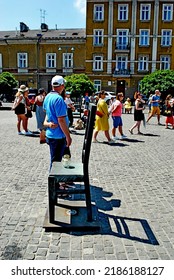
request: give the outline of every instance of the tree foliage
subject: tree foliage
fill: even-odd
[[[146,76],[141,80],[140,85],[140,91],[144,94],[149,95],[149,93],[153,93],[156,89],[158,89],[164,94],[168,92],[169,93],[170,93],[174,92],[174,71],[172,70],[158,70]]]
[[[17,87],[18,83],[18,82],[11,73],[7,72],[4,72],[0,74],[0,93],[9,94],[11,94],[13,92],[13,88]]]
[[[66,90],[71,92],[73,98],[74,97],[78,97],[83,95],[84,97],[84,95],[87,91],[89,95],[96,91],[96,90],[93,83],[90,80],[87,75],[83,74],[72,74],[74,75],[67,76],[65,77],[66,83]]]

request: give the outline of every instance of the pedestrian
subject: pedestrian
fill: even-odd
[[[89,106],[90,99],[87,91],[85,94],[84,100],[85,108],[86,109],[88,110]]]
[[[27,123],[28,125],[26,114],[25,116],[27,108],[25,95],[28,91],[28,87],[24,86],[26,85],[21,85],[16,94],[13,106],[12,105],[12,110],[14,110],[16,115],[17,115],[17,127],[18,135],[29,135],[33,134],[29,131],[28,132]],[[21,131],[21,124],[22,122],[23,131]]]
[[[46,94],[45,90],[44,88],[40,88],[38,91],[38,94],[35,99],[36,117],[37,124],[37,128],[40,132],[40,144],[46,143],[45,134],[45,128],[43,124],[46,116],[46,112],[43,109],[43,104]]]
[[[108,107],[104,99],[105,99],[105,92],[103,89],[99,94],[99,99],[97,105],[97,111],[96,116],[95,127],[93,137],[93,143],[94,143],[98,142],[97,137],[99,131],[103,131],[108,141],[108,144],[111,144],[115,142],[110,138],[109,131],[109,124],[108,117],[109,119]]]
[[[122,103],[124,96],[122,92],[117,94],[116,99],[113,103],[109,109],[109,114],[110,112],[113,120],[112,137],[112,138],[114,141],[119,139],[123,140],[123,139],[127,138],[127,136],[123,134],[123,123],[121,115],[122,115],[122,111],[123,105]],[[121,136],[120,138],[116,136],[116,131],[117,127]]]
[[[168,126],[168,124],[170,124],[172,125],[172,129],[174,129],[174,115],[173,111],[174,107],[174,101],[172,101],[172,97],[169,93],[169,95],[167,95],[165,102],[165,108],[166,108],[165,112],[164,112],[166,116],[165,127],[166,129],[170,128]]]
[[[46,139],[48,146],[49,144],[50,152],[50,169],[51,171],[52,163],[55,161],[61,161],[66,145],[68,148],[71,144],[72,140],[70,136],[68,125],[66,121],[67,114],[67,110],[66,105],[63,98],[61,94],[65,87],[65,81],[63,77],[59,75],[57,75],[53,77],[51,82],[52,88],[51,92],[45,97],[43,105],[43,108],[46,112],[46,117],[49,124],[49,125],[46,130]]]
[[[138,130],[138,134],[144,134],[140,132],[141,121],[144,120],[144,115],[143,111],[145,108],[144,103],[145,105],[145,101],[142,98],[142,96],[140,92],[136,92],[134,96],[135,100],[134,117],[134,121],[136,122],[129,130],[130,133],[133,134],[133,131],[136,126]]]
[[[161,125],[160,120],[160,106],[159,108],[160,102],[160,96],[161,94],[159,90],[157,90],[159,89],[155,90],[155,94],[153,96],[152,94],[151,105],[151,112],[147,120],[147,124],[151,118],[156,114],[157,116],[158,125]]]
[[[67,107],[67,111],[69,122],[69,127],[72,127],[73,123],[73,113],[75,110],[74,103],[71,99],[70,97],[71,93],[69,91],[65,91],[65,102]]]
[[[125,109],[125,113],[129,113],[128,114],[132,112],[132,108],[131,99],[128,97],[123,105]]]

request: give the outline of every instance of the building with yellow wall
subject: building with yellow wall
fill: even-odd
[[[158,69],[174,69],[174,60],[173,56],[174,46],[173,42],[174,24],[174,1],[172,0],[115,0],[87,0],[86,35],[86,73],[95,83],[97,90],[104,89],[111,91],[124,92],[126,96],[132,96],[134,92],[139,89],[139,81],[146,75]]]

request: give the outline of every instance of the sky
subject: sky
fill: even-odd
[[[40,29],[41,22],[47,24],[49,29],[55,29],[57,24],[57,28],[86,28],[86,0],[24,0],[0,0],[0,13],[1,11],[0,20],[0,31],[19,30],[20,26],[20,22],[24,22],[28,26],[30,30],[36,29]]]

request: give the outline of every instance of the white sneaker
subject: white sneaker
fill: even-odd
[[[109,142],[108,140],[108,144],[114,144],[115,142],[112,138]]]
[[[29,135],[27,136],[32,135],[33,135],[33,133],[29,131],[26,132],[25,130],[24,135]]]
[[[116,141],[114,140],[119,140],[120,138],[116,136],[114,136],[113,135],[112,140]]]
[[[127,136],[123,134],[124,135],[121,135],[120,139],[126,139],[127,137]]]

